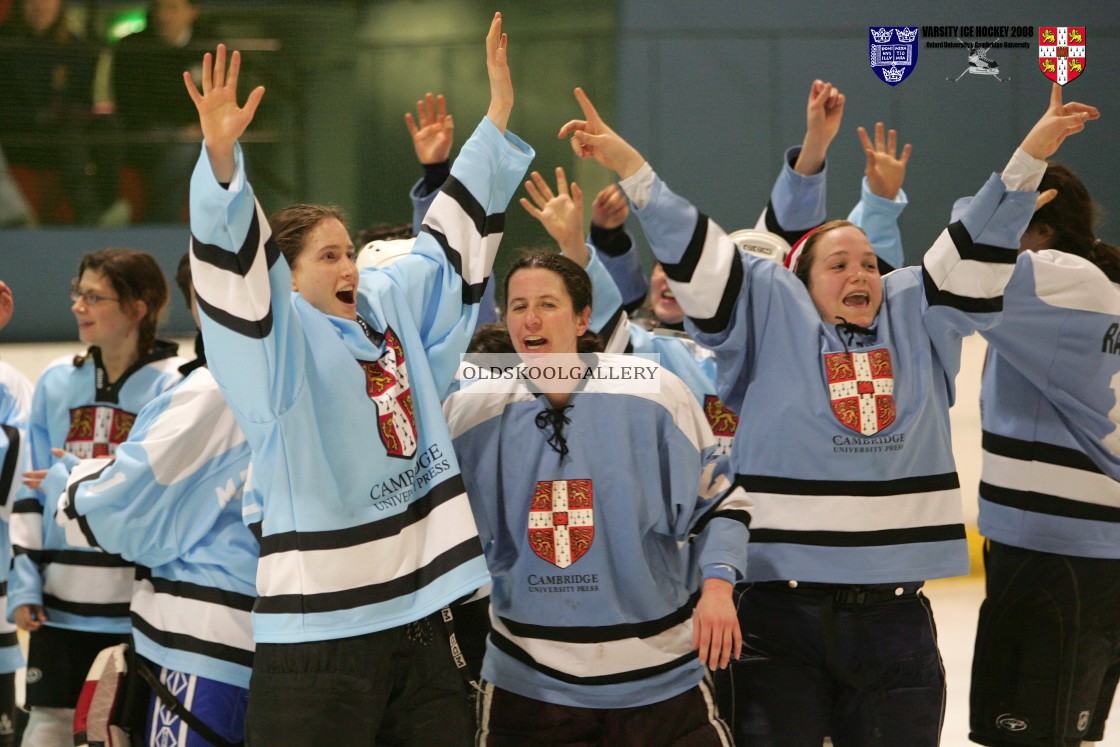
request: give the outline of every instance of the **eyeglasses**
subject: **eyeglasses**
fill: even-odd
[[[81,292],[73,288],[69,294],[71,301],[76,303],[80,298],[85,306],[95,306],[104,301],[119,301],[119,298],[103,296],[92,291]]]

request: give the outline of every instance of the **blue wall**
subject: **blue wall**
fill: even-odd
[[[912,203],[901,219],[908,260],[915,263],[939,231],[955,197],[974,192],[990,172],[1000,170],[1013,150],[1046,107],[1050,84],[1038,69],[1037,40],[1029,37],[1030,49],[991,50],[1007,83],[986,76],[966,75],[958,83],[948,82],[968,65],[964,49],[927,49],[923,37],[915,70],[902,84],[891,88],[871,73],[866,32],[871,25],[1086,25],[1086,71],[1064,88],[1067,97],[1100,106],[1102,119],[1068,142],[1055,158],[1073,167],[1102,206],[1120,212],[1120,156],[1115,145],[1120,131],[1120,43],[1120,2],[1062,5],[1042,1],[969,3],[934,3],[900,0],[853,3],[788,0],[779,3],[725,0],[682,3],[669,0],[621,0],[617,130],[637,146],[669,184],[730,231],[753,224],[765,203],[784,148],[802,141],[807,92],[814,77],[831,81],[848,96],[843,125],[829,155],[829,217],[844,217],[856,199],[865,160],[854,131],[882,120],[915,146],[905,187]],[[1120,229],[1115,220],[1101,228],[1101,238],[1120,244]]]

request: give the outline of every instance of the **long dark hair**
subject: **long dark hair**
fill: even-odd
[[[592,286],[589,276],[578,264],[560,254],[547,251],[532,251],[524,254],[515,261],[506,275],[503,288],[503,296],[508,307],[509,287],[511,278],[517,271],[525,269],[543,269],[555,273],[561,280],[572,302],[573,309],[577,315],[592,307]],[[577,341],[577,351],[581,353],[602,352],[603,346],[599,336],[588,329]]]
[[[1031,228],[1047,227],[1053,232],[1050,240],[1051,248],[1084,257],[1101,269],[1112,282],[1120,284],[1120,249],[1096,239],[1095,230],[1099,220],[1099,211],[1079,177],[1070,169],[1062,164],[1049,163],[1038,190],[1057,189],[1057,195],[1053,200],[1037,210],[1029,224]]]
[[[137,301],[143,301],[146,306],[146,313],[139,323],[138,330],[137,355],[141,358],[151,353],[154,347],[158,322],[168,302],[169,296],[168,286],[163,273],[155,259],[148,253],[134,249],[110,248],[87,254],[81,260],[77,274],[77,280],[88,270],[102,274],[118,297],[121,310],[128,313],[130,306]],[[76,356],[73,362],[79,368],[88,356],[88,354]]]

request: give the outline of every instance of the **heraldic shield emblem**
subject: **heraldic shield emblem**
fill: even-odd
[[[895,421],[896,409],[893,394],[893,371],[890,353],[887,349],[877,349],[865,352],[824,354],[824,358],[832,409],[838,420],[845,426],[865,436],[873,436]]]
[[[567,568],[584,555],[592,544],[594,533],[592,482],[586,479],[537,482],[528,517],[528,538],[530,546],[537,556],[561,568]]]
[[[66,451],[80,458],[97,458],[113,456],[119,444],[125,442],[135,421],[136,415],[109,406],[89,405],[71,409],[70,414],[70,424],[64,446]]]
[[[1039,66],[1045,77],[1063,86],[1077,77],[1084,71],[1086,62],[1086,35],[1084,27],[1039,27]]]
[[[366,376],[367,394],[377,408],[378,427],[380,438],[389,456],[410,459],[416,452],[418,440],[411,392],[403,348],[394,332],[389,328],[385,334],[385,353],[376,361],[358,361]]]
[[[894,86],[900,83],[913,72],[917,64],[919,27],[907,27],[869,27],[869,47],[871,67],[876,76],[889,85]]]

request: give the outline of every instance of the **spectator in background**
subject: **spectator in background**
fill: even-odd
[[[9,172],[7,160],[2,149],[0,149],[0,228],[6,228],[22,226],[32,222],[32,216],[31,209],[19,188]]]
[[[66,26],[63,0],[22,0],[0,31],[0,136],[11,164],[35,170],[58,170],[64,191],[79,223],[119,222],[117,212],[103,214],[104,202],[98,198],[96,182],[98,167],[91,155],[86,133],[92,119],[93,78],[98,51],[86,41],[74,35]]]
[[[146,29],[121,39],[114,53],[112,81],[117,113],[124,130],[139,142],[125,149],[124,162],[138,170],[143,181],[146,200],[142,218],[147,222],[182,222],[191,172],[197,158],[200,133],[194,108],[190,100],[183,97],[181,86],[182,71],[190,71],[197,81],[200,75],[200,57],[190,46],[200,10],[198,0],[151,0]]]

